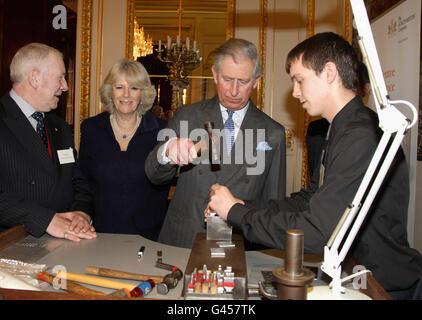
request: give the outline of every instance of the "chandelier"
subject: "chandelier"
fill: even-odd
[[[199,67],[199,65],[202,59],[199,54],[199,51],[196,47],[196,41],[193,41],[193,46],[191,46],[189,37],[186,37],[186,43],[181,43],[181,19],[183,10],[182,9],[182,0],[180,0],[180,6],[178,11],[179,19],[179,32],[176,39],[176,42],[172,42],[172,38],[167,35],[167,45],[163,46],[160,39],[157,54],[159,60],[166,63],[169,69],[169,79],[172,86],[172,100],[171,107],[173,111],[180,107],[184,104],[184,98],[186,95],[186,89],[189,85],[189,81],[188,77],[191,71]]]
[[[153,51],[152,38],[151,38],[148,33],[146,40],[145,37],[144,28],[139,26],[135,17],[134,24],[134,29],[133,50],[133,56],[135,61],[139,57],[145,56],[153,53]]]

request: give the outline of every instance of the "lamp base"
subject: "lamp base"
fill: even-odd
[[[338,295],[334,295],[332,290],[327,286],[312,286],[308,288],[308,292],[307,299],[310,300],[372,300],[370,297],[364,294],[359,291],[352,289],[345,288],[345,293],[341,293]]]

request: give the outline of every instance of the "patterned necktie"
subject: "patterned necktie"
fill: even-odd
[[[234,123],[232,117],[234,113],[235,112],[231,110],[227,110],[228,116],[228,118],[224,124],[224,130],[226,139],[226,143],[227,153],[230,154],[234,141]]]
[[[32,115],[32,116],[37,122],[36,130],[41,139],[46,147],[48,148],[48,145],[46,133],[44,127],[44,118],[42,113],[40,112],[34,112]]]
[[[328,130],[323,144],[323,148],[321,154],[320,166],[319,179],[319,185],[317,186],[321,187],[324,181],[325,170],[326,160],[328,149],[328,142],[331,126],[331,124],[330,123]]]

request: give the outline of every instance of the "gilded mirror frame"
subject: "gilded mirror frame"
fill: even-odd
[[[89,117],[90,111],[90,106],[91,60],[92,19],[93,13],[93,0],[78,0],[78,15],[80,15],[81,23],[81,33],[79,55],[80,53],[79,72],[79,87],[78,110],[75,110],[74,123],[77,125],[74,130],[75,132],[75,144],[79,146],[79,138],[80,134],[79,129],[80,123],[85,119]],[[133,33],[128,31],[133,29],[134,11],[135,0],[127,0],[126,32],[125,51],[126,57],[131,58],[133,42]],[[234,36],[235,19],[235,10],[236,0],[227,0],[227,16],[226,37],[227,39]]]
[[[126,31],[125,56],[129,59],[133,59],[133,44],[134,40],[133,38],[134,20],[136,15],[135,10],[136,5],[135,4],[136,0],[127,0]],[[227,0],[226,17],[225,38],[228,39],[234,36],[235,16],[235,0]],[[212,76],[205,76],[191,75],[187,78],[196,79],[212,79]],[[157,76],[152,75],[153,78]]]
[[[133,58],[132,54],[133,44],[133,32],[130,30],[133,30],[133,24],[135,13],[135,0],[127,0],[127,8],[126,31],[126,49],[125,47],[126,58],[131,59]],[[227,17],[226,36],[226,40],[234,36],[235,14],[235,5],[236,0],[227,0]]]
[[[80,84],[79,107],[79,124],[85,119],[89,117],[90,91],[90,84],[91,76],[90,78],[91,55],[91,40],[92,8],[92,0],[78,0],[82,2],[81,4],[81,41],[80,54],[81,58],[80,65]]]

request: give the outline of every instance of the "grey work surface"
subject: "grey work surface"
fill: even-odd
[[[157,250],[161,250],[163,262],[177,266],[184,271],[190,254],[190,249],[175,247],[152,241],[137,235],[111,234],[97,233],[97,239],[83,240],[77,243],[45,235],[38,239],[30,236],[4,250],[0,251],[0,256],[41,264],[45,264],[50,268],[57,266],[64,266],[67,272],[73,273],[84,274],[86,266],[94,266],[141,274],[165,276],[170,271],[154,267],[157,259]],[[183,280],[175,288],[170,290],[168,294],[162,295],[154,288],[147,298],[164,299],[179,299],[183,288]],[[115,290],[85,284],[86,287],[107,293],[111,293]],[[123,279],[104,278],[137,285],[141,281],[135,281]],[[137,254],[141,246],[145,246],[144,256],[139,260]]]
[[[163,262],[177,266],[185,273],[191,251],[191,249],[171,246],[149,240],[138,235],[96,233],[98,238],[90,240],[82,240],[78,243],[45,235],[40,238],[29,236],[5,249],[0,252],[0,257],[16,259],[31,263],[44,264],[51,268],[62,266],[70,273],[85,274],[86,266],[94,266],[134,273],[163,276],[169,273],[169,271],[154,267],[157,259],[157,251],[161,249]],[[261,271],[270,271],[285,264],[283,259],[258,251],[246,251],[245,254],[247,267],[248,287],[258,287],[258,280],[265,281]],[[176,288],[170,290],[168,294],[160,295],[155,288],[147,297],[154,299],[182,299],[183,281],[180,281]],[[86,284],[84,286],[107,293],[111,293],[115,290]],[[125,279],[105,278],[118,281],[131,283],[135,285],[140,282]],[[137,254],[141,246],[145,246],[144,256],[139,260]],[[321,285],[320,280],[316,280],[312,285]],[[305,262],[303,266],[318,265],[313,263],[309,264]]]

